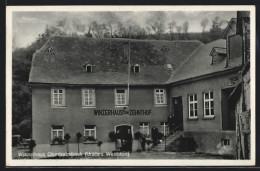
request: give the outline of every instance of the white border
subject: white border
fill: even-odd
[[[251,5],[237,5],[235,6],[221,5],[219,6],[148,6],[7,6],[6,9],[6,81],[6,155],[6,166],[236,166],[255,165],[255,93],[255,35],[256,37],[255,28],[255,6]],[[70,160],[43,160],[45,159],[37,160],[13,160],[11,157],[12,153],[11,140],[11,132],[12,128],[11,124],[12,118],[12,12],[19,11],[76,11],[74,12],[81,11],[160,11],[158,10],[165,11],[240,11],[250,11],[251,49],[251,58],[250,56],[251,64],[250,68],[251,82],[250,86],[251,92],[251,131],[251,160],[206,160],[206,162],[203,160],[160,160],[162,159],[150,160],[133,159],[125,160]]]

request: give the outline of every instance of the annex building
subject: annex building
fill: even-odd
[[[178,40],[174,41],[152,40],[102,39],[78,37],[55,36],[50,38],[46,44],[34,54],[32,64],[29,81],[32,93],[32,137],[36,142],[35,152],[53,152],[66,151],[64,145],[56,144],[54,140],[59,136],[62,140],[67,132],[71,135],[70,144],[70,151],[77,151],[77,140],[76,133],[81,132],[83,136],[80,141],[80,148],[86,151],[98,151],[97,140],[104,143],[102,147],[103,151],[113,151],[115,147],[109,138],[109,132],[119,130],[123,133],[130,129],[133,135],[138,131],[149,136],[153,124],[164,134],[168,134],[167,118],[170,113],[174,113],[176,121],[184,137],[193,137],[199,147],[195,151],[217,154],[235,154],[236,134],[235,108],[230,106],[229,96],[239,82],[238,72],[241,68],[242,45],[241,36],[227,30],[224,37],[204,45],[201,41]],[[135,140],[133,150],[137,148],[137,142]]]

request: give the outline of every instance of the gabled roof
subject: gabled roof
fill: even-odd
[[[213,46],[212,50],[209,55],[212,56],[215,51],[217,54],[227,54],[227,49],[226,48],[214,47]]]
[[[221,38],[224,39],[225,39],[229,36],[236,34],[236,30],[237,20],[236,18],[232,18],[228,23],[227,27],[226,27],[222,33]]]
[[[186,62],[173,72],[169,80],[166,81],[166,83],[170,83],[182,81],[197,77],[215,73],[221,71],[229,70],[229,69],[241,66],[242,61],[241,58],[230,59],[229,62],[228,67],[226,67],[226,60],[223,60],[217,63],[212,65],[212,57],[210,57],[210,53],[213,48],[215,47],[222,48],[226,49],[226,40],[224,39],[220,39],[215,41],[214,41],[204,45],[201,45],[195,52],[194,50],[193,54],[185,61]]]
[[[125,59],[128,47],[126,47],[129,40],[127,39],[100,39],[81,37],[54,36],[38,51],[34,55],[32,61],[32,65],[29,80],[30,83],[46,83],[69,84],[83,84],[92,85],[96,84],[113,85],[127,85],[127,71],[128,65]],[[139,64],[141,68],[141,72],[138,74],[131,74],[130,80],[130,84],[135,85],[160,85],[167,81],[175,69],[186,60],[191,53],[203,43],[196,41],[180,41],[136,40],[130,39],[131,51],[131,64]],[[84,72],[83,65],[87,63],[93,64],[94,73],[88,73]],[[167,69],[167,64],[172,64],[172,70]],[[53,53],[48,52],[47,48],[53,48]]]

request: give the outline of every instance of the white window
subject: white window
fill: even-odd
[[[134,65],[133,69],[134,73],[140,73],[140,66],[141,65],[137,64],[135,65]]]
[[[189,118],[196,118],[198,117],[197,110],[197,95],[195,94],[191,95],[188,95],[189,110]]]
[[[149,122],[140,122],[140,132],[144,135],[149,135]]]
[[[214,101],[213,92],[211,91],[209,92],[205,92],[204,95],[204,117],[214,117]]]
[[[165,89],[156,89],[154,90],[155,92],[154,91],[155,104],[158,105],[162,105],[166,104],[166,93]]]
[[[83,88],[82,91],[82,105],[86,107],[94,107],[95,105],[95,89],[89,89]]]
[[[127,105],[127,93],[126,89],[116,89],[115,92],[115,105],[121,106],[126,105]]]
[[[169,134],[169,127],[167,122],[161,122],[161,133],[165,134],[164,135],[164,136],[168,136]]]
[[[85,125],[84,129],[84,133],[85,141],[87,140],[91,141],[95,141],[96,139],[96,126],[94,125]]]
[[[86,67],[86,72],[93,72],[93,65],[89,64],[87,64]]]
[[[53,125],[51,128],[51,140],[54,140],[56,138],[62,139],[63,141],[64,137],[64,126],[60,125],[55,125],[57,126]]]
[[[57,106],[57,107],[61,106],[65,106],[65,89],[63,88],[52,88],[51,90],[52,94],[51,92],[52,96],[52,106]]]

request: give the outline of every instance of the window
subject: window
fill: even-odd
[[[133,66],[135,67],[132,69],[134,69],[134,73],[140,73],[140,65],[137,64]]]
[[[89,72],[93,72],[93,66],[91,64],[87,64],[86,67],[86,72],[91,73]]]
[[[154,96],[155,100],[155,104],[159,105],[166,104],[166,93],[165,89],[155,89],[155,98]]]
[[[116,89],[115,92],[115,105],[120,105],[118,106],[127,105],[127,96],[126,89]]]
[[[64,137],[64,126],[60,125],[59,126],[55,125],[57,126],[52,126],[51,129],[51,140],[54,140],[56,138],[62,139],[63,141]]]
[[[61,106],[65,106],[65,89],[63,88],[53,88],[52,91],[52,106],[56,106],[57,107]]]
[[[204,117],[214,117],[214,101],[213,92],[211,91],[209,92],[205,92],[204,95]]]
[[[85,125],[84,130],[84,134],[85,142],[87,140],[91,141],[95,141],[96,139],[96,126],[94,125]]]
[[[230,144],[230,140],[228,139],[221,139],[221,146],[229,146]]]
[[[82,105],[86,107],[94,107],[95,105],[95,89],[84,89],[86,88],[82,89]]]
[[[140,132],[144,135],[149,135],[149,123],[147,122],[140,122]]]
[[[197,113],[197,95],[195,94],[191,95],[188,95],[189,112],[189,118],[197,118],[198,114]]]
[[[161,122],[161,133],[165,134],[164,135],[164,136],[168,136],[169,134],[169,130],[168,123],[166,122]]]

